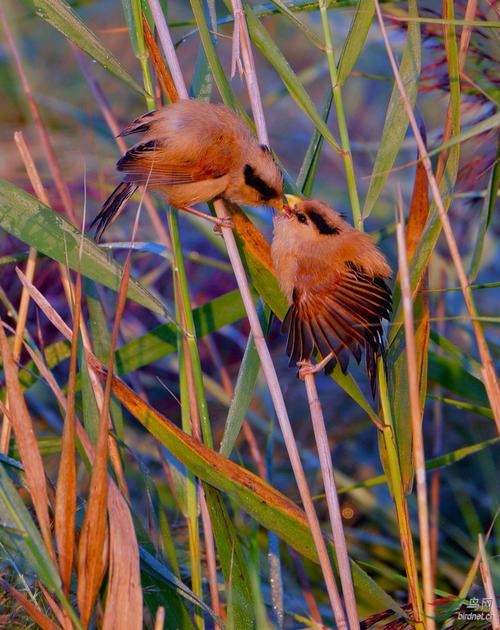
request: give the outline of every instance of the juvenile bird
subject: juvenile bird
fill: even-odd
[[[195,100],[182,100],[158,110],[147,113],[134,120],[121,132],[121,136],[139,133],[143,134],[141,140],[128,150],[117,163],[117,170],[126,174],[124,178],[107,199],[91,226],[96,226],[96,238],[100,240],[105,230],[118,215],[127,201],[140,185],[159,191],[172,206],[189,210],[190,205],[221,198],[240,204],[255,206],[266,205],[283,211],[283,180],[282,175],[267,146],[259,144],[239,117],[224,105],[212,104]]]
[[[383,348],[382,318],[388,319],[391,307],[391,291],[387,284],[391,271],[383,255],[373,242],[370,236],[350,226],[340,214],[321,201],[315,200],[303,200],[291,195],[285,195],[288,202],[284,214],[276,217],[271,251],[274,266],[279,283],[290,305],[281,329],[288,335],[286,352],[290,358],[290,365],[297,364],[302,378],[307,374],[324,368],[329,372],[338,360],[343,372],[347,370],[350,352],[360,362],[363,349],[365,353],[366,368],[373,396],[375,397],[376,361]],[[309,362],[315,348],[324,358],[314,366]]]

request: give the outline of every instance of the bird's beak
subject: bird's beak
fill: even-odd
[[[271,207],[273,207],[278,210],[278,211],[280,215],[284,214],[284,208],[283,199],[281,198],[278,199],[272,202]]]
[[[287,204],[292,211],[296,209],[297,205],[301,203],[301,199],[298,196],[290,194],[285,194],[285,199],[286,197]]]

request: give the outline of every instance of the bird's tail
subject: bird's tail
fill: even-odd
[[[134,194],[138,187],[136,184],[128,182],[121,182],[108,197],[104,203],[101,210],[91,223],[90,229],[95,228],[95,240],[99,243],[105,231],[113,221],[117,218],[123,207],[130,197]]]

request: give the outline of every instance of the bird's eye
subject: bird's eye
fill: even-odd
[[[307,219],[305,214],[300,213],[296,215],[297,217],[297,219],[300,223],[307,224]]]

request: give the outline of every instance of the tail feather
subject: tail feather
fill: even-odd
[[[95,239],[98,243],[102,238],[105,231],[109,226],[118,216],[124,205],[135,192],[139,186],[129,182],[121,182],[108,197],[104,203],[102,208],[90,225],[90,229],[95,228]]]

